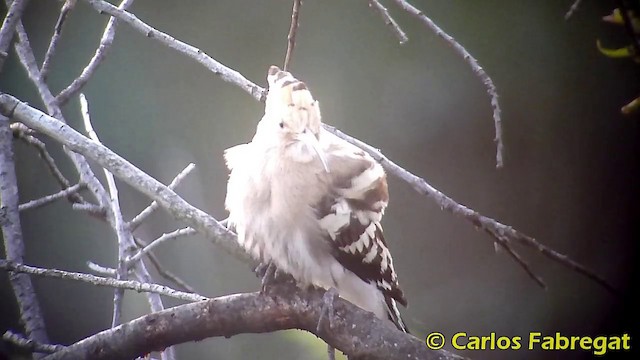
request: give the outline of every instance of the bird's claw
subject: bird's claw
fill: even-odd
[[[323,304],[321,309],[319,318],[316,330],[316,333],[320,333],[322,326],[325,315],[328,319],[329,323],[329,329],[333,329],[333,320],[335,315],[334,310],[334,303],[335,299],[338,295],[338,291],[332,287],[327,290],[323,296]]]
[[[260,293],[264,295],[264,294],[268,293],[269,290],[276,281],[277,271],[277,267],[271,262],[266,263],[262,263],[256,267],[255,271],[257,275],[261,278],[261,288]]]

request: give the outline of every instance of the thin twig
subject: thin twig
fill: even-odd
[[[197,293],[195,289],[185,281],[170,271],[165,269],[160,263],[160,262],[156,255],[152,252],[146,254],[149,260],[156,270],[159,275],[168,281],[172,283],[178,288],[184,291],[188,292]]]
[[[400,45],[405,44],[409,40],[406,34],[394,19],[390,15],[386,7],[383,6],[379,1],[375,0],[368,0],[369,6],[375,10],[382,18],[385,24],[390,27],[392,31],[398,39]]]
[[[127,280],[127,269],[125,260],[128,254],[127,244],[131,242],[130,238],[131,234],[126,227],[126,223],[123,218],[120,208],[118,191],[113,174],[106,169],[103,170],[106,178],[110,196],[110,203],[111,209],[114,219],[114,229],[116,232],[118,243],[118,257],[117,280]],[[97,143],[102,144],[91,123],[88,105],[85,95],[80,93],[79,97],[82,117],[87,132],[90,138]],[[122,289],[116,289],[114,293],[112,327],[114,327],[120,324],[121,311],[122,301],[124,293]]]
[[[18,207],[18,186],[15,168],[12,135],[8,118],[0,114],[0,222],[5,253],[8,260],[22,263],[25,256],[25,249]],[[45,324],[31,279],[26,275],[9,276],[9,281],[13,290],[20,314],[20,318],[25,328],[28,337],[38,342],[49,343],[46,331]]]
[[[56,100],[57,104],[62,105],[66,104],[68,100],[77,94],[81,90],[98,68],[105,58],[110,49],[114,39],[117,23],[117,19],[111,16],[104,30],[97,49],[85,68],[82,71],[80,75],[76,78],[64,89],[56,96]],[[124,9],[129,7],[134,0],[123,0],[117,8]]]
[[[68,15],[72,11],[76,4],[78,0],[66,0],[62,7],[57,21],[47,50],[41,67],[40,74],[42,80],[46,81],[49,73],[52,59],[57,49],[57,45],[62,31],[63,26]]]
[[[72,194],[77,192],[84,188],[84,184],[80,183],[77,184],[53,194],[36,199],[19,205],[19,211],[24,211],[28,210],[33,209],[47,205],[59,199],[63,198],[68,197]]]
[[[503,246],[510,242],[515,241],[536,249],[545,256],[585,276],[603,287],[610,292],[616,294],[617,290],[606,280],[591,270],[569,258],[567,255],[561,254],[530,237],[518,231],[491,218],[484,216],[473,210],[455,201],[430,185],[426,181],[394,163],[378,150],[367,144],[344,133],[332,126],[323,124],[325,130],[362,149],[369,154],[384,167],[387,171],[410,185],[415,191],[432,199],[443,209],[470,222],[475,226],[485,231],[497,242]],[[516,259],[521,266],[524,266]]]
[[[11,44],[16,26],[20,23],[20,20],[25,9],[28,4],[28,0],[6,0],[4,4],[7,4],[7,12],[0,29],[0,73],[5,61],[8,56],[8,51]]]
[[[257,100],[264,101],[267,92],[262,87],[258,86],[245,78],[242,74],[222,64],[209,56],[201,50],[195,47],[178,40],[167,34],[157,30],[143,22],[134,15],[128,12],[118,8],[107,2],[102,0],[84,0],[100,13],[105,13],[115,17],[130,25],[134,29],[147,37],[157,41],[183,54],[204,66],[223,80],[230,83],[235,84],[248,93]]]
[[[208,299],[208,298],[198,294],[184,292],[172,289],[166,286],[149,283],[143,283],[131,280],[124,281],[111,278],[100,277],[93,275],[83,273],[71,272],[55,269],[47,269],[14,263],[6,260],[0,259],[0,269],[12,272],[19,273],[29,274],[42,277],[49,277],[61,279],[79,281],[98,286],[127,290],[133,290],[139,292],[150,292],[177,299],[195,302]]]
[[[35,148],[38,152],[39,156],[44,162],[53,177],[60,186],[62,190],[68,189],[71,185],[67,178],[62,174],[55,161],[48,151],[45,144],[36,137],[25,132],[18,132],[14,131],[14,136]],[[70,202],[75,203],[84,203],[84,199],[76,192],[72,192],[67,197]]]
[[[479,77],[485,86],[488,94],[491,98],[491,105],[493,109],[493,115],[495,130],[496,156],[496,168],[503,168],[503,144],[502,137],[501,110],[498,99],[498,94],[495,86],[492,80],[487,74],[474,57],[460,44],[452,37],[445,32],[420,10],[413,6],[405,0],[393,0],[398,6],[413,16],[417,18],[429,29],[439,36],[457,52],[471,68],[475,75]]]
[[[291,22],[289,32],[287,38],[287,48],[284,61],[283,68],[284,71],[288,71],[296,43],[295,41],[296,39],[297,30],[299,26],[299,14],[302,0],[293,0],[293,5],[291,18]]]
[[[169,233],[165,233],[161,236],[151,242],[140,250],[134,255],[128,258],[126,261],[129,264],[139,261],[143,256],[156,247],[162,243],[170,240],[193,235],[197,233],[191,226],[186,228],[179,229]]]
[[[21,335],[8,330],[3,334],[2,339],[24,350],[31,352],[45,353],[50,354],[61,350],[66,347],[61,345],[48,344],[40,343],[31,339],[26,338]]]
[[[569,20],[573,14],[577,11],[580,5],[582,0],[574,0],[574,1],[569,9],[566,13],[564,17],[565,21]]]
[[[156,211],[159,206],[157,202],[153,200],[153,202],[132,219],[129,223],[129,227],[131,231],[135,231],[145,219],[149,217],[152,213]],[[169,189],[175,189],[195,168],[195,163],[190,163],[174,178],[168,186]]]
[[[102,266],[91,261],[87,261],[86,263],[88,268],[92,271],[96,273],[105,276],[114,277],[118,274],[117,273],[116,269]]]
[[[160,276],[172,283],[177,287],[185,291],[190,292],[196,293],[196,290],[185,281],[162,266],[159,259],[153,252],[146,253],[146,255],[149,260],[156,270]],[[133,239],[136,244],[138,248],[142,248],[146,246],[141,240],[134,236]]]

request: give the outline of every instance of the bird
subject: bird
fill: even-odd
[[[238,242],[254,259],[264,264],[272,264],[280,271],[290,274],[301,287],[315,286],[326,290],[335,289],[340,297],[372,313],[403,332],[410,332],[400,314],[397,303],[407,306],[380,223],[389,199],[386,175],[381,165],[364,151],[323,129],[319,103],[312,95],[306,84],[276,66],[270,66],[267,76],[268,88],[264,114],[259,122],[251,142],[234,146],[224,151],[224,158],[230,171],[225,206],[229,213],[228,224],[236,230]]]

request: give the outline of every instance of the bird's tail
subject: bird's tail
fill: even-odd
[[[403,319],[397,306],[396,300],[389,296],[385,296],[385,300],[389,319],[391,320],[398,329],[406,333],[410,333],[409,329],[405,324]]]

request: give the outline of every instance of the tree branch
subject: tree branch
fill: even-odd
[[[379,1],[375,0],[368,0],[369,7],[373,8],[382,18],[385,24],[390,27],[392,31],[395,35],[401,45],[405,44],[409,40],[406,34],[397,23],[390,15],[388,11]]]
[[[415,191],[432,199],[443,209],[470,222],[475,226],[485,231],[497,242],[502,246],[507,246],[510,241],[518,242],[538,250],[545,256],[583,275],[615,294],[617,290],[603,278],[591,270],[572,260],[567,255],[561,254],[537,241],[533,238],[493,219],[485,216],[455,201],[430,185],[423,179],[415,175],[396,164],[375,148],[359,140],[349,136],[332,126],[323,123],[324,128],[331,133],[364,150],[383,166],[387,171],[410,185]],[[531,271],[525,267],[525,271]]]
[[[131,264],[140,260],[143,256],[147,254],[153,249],[162,243],[172,239],[176,239],[188,236],[193,235],[197,232],[193,228],[188,227],[176,230],[170,233],[166,233],[151,242],[147,245],[141,249],[135,254],[127,259],[127,263]]]
[[[47,135],[66,146],[70,149],[91,159],[108,170],[134,188],[158,203],[177,219],[183,221],[190,226],[236,257],[255,266],[255,263],[237,243],[235,234],[227,229],[206,213],[192,206],[166,186],[140,170],[130,163],[104,146],[93,141],[82,135],[66,124],[34,108],[7,94],[0,93],[0,113],[18,120],[38,131]]]
[[[84,184],[80,183],[72,186],[53,194],[37,199],[29,201],[25,203],[19,205],[19,211],[24,211],[28,210],[33,209],[47,205],[57,200],[62,198],[69,197],[73,194],[75,194],[79,191],[84,188]]]
[[[135,231],[145,219],[149,217],[152,213],[156,211],[159,206],[157,202],[153,200],[153,202],[132,219],[129,223],[129,227],[131,231]],[[195,163],[191,163],[180,172],[171,182],[168,186],[169,189],[174,190],[186,177],[189,174],[195,169]]]
[[[117,20],[112,17],[109,20],[104,30],[97,49],[87,65],[76,79],[57,95],[55,99],[58,105],[62,105],[66,104],[68,100],[79,92],[84,86],[95,72],[105,58],[112,45],[115,35]],[[127,9],[134,0],[123,0],[120,4],[118,8],[123,9]],[[77,0],[73,0],[74,4]],[[45,69],[43,64],[43,70]]]
[[[288,71],[295,46],[296,35],[299,24],[299,15],[301,4],[301,0],[293,0],[293,5],[291,17],[291,23],[289,31],[287,38],[287,48],[284,61],[283,68],[284,71]]]
[[[145,292],[158,294],[186,301],[200,301],[208,298],[198,294],[178,291],[162,285],[141,282],[130,280],[123,281],[112,278],[101,277],[83,273],[78,273],[55,269],[45,269],[21,264],[6,260],[0,259],[0,269],[15,273],[28,274],[43,277],[47,277],[84,282],[92,285],[127,290],[133,290],[137,292]]]
[[[471,68],[475,75],[479,77],[485,86],[487,91],[491,98],[491,104],[493,108],[493,116],[495,129],[496,155],[496,168],[503,168],[503,145],[502,136],[501,113],[501,109],[499,104],[497,90],[492,80],[471,54],[451,36],[445,32],[420,10],[413,6],[405,0],[393,0],[399,7],[418,19],[429,29],[444,40],[448,44],[458,53]]]
[[[48,353],[53,353],[60,350],[64,349],[64,346],[60,345],[45,344],[37,342],[31,339],[25,338],[19,334],[13,332],[9,330],[7,330],[2,337],[3,340],[9,342],[18,347],[31,352]]]
[[[114,6],[105,1],[99,0],[84,0],[100,13],[106,13],[119,19],[128,24],[134,29],[143,34],[147,37],[157,41],[183,54],[201,64],[225,81],[236,85],[248,93],[257,100],[264,101],[266,94],[264,89],[248,80],[240,73],[222,64],[209,56],[201,50],[195,47],[178,40],[167,34],[157,30],[138,19],[135,15]]]
[[[105,178],[106,176],[110,197],[110,203],[113,220],[111,224],[117,236],[118,250],[118,266],[115,277],[119,280],[127,280],[128,276],[128,265],[126,259],[131,256],[135,246],[132,233],[123,217],[119,201],[119,193],[115,181],[115,176],[104,167]],[[102,144],[92,125],[89,110],[88,103],[83,93],[79,95],[82,116],[86,130],[92,140],[98,144]],[[116,289],[114,293],[114,303],[112,323],[112,328],[120,323],[121,309],[124,293],[124,289]],[[141,281],[147,283],[153,282],[151,277],[143,263],[139,262],[134,264],[133,268],[137,278]],[[164,306],[160,297],[154,294],[149,293],[147,296],[152,312],[164,310]],[[162,360],[173,360],[175,356],[173,347],[168,347],[161,353]]]
[[[63,26],[66,21],[68,15],[72,11],[76,4],[78,0],[65,0],[60,12],[58,19],[54,28],[54,32],[52,36],[48,47],[44,57],[40,72],[41,79],[46,82],[50,69],[52,59],[57,49],[57,45],[62,31]]]
[[[20,20],[25,9],[28,4],[28,0],[15,0],[13,1],[6,1],[8,10],[1,27],[0,28],[0,72],[1,72],[5,61],[8,56],[8,51],[11,44],[16,26],[20,23]]]
[[[45,144],[36,137],[25,132],[24,129],[16,131],[15,126],[14,131],[14,136],[35,148],[41,158],[44,162],[51,174],[58,183],[63,191],[69,188],[71,185],[67,178],[62,174],[55,161],[48,151]],[[85,203],[84,199],[76,192],[71,192],[68,196],[68,200],[73,203]],[[32,130],[20,123],[14,123],[11,125],[19,124],[23,125],[27,130]]]
[[[569,20],[573,14],[577,11],[581,3],[581,0],[574,0],[571,6],[564,16],[565,21]]]
[[[20,62],[26,70],[29,77],[36,88],[49,113],[55,118],[64,123],[66,122],[60,108],[57,104],[47,84],[42,81],[38,67],[25,30],[21,23],[18,23],[16,29],[19,39],[15,46]],[[80,176],[80,181],[86,184],[88,188],[101,206],[108,204],[108,197],[102,185],[96,177],[88,163],[81,155],[71,151],[67,148],[62,148],[71,160]],[[107,211],[107,219],[110,219],[109,212]]]
[[[2,228],[6,258],[17,263],[22,263],[25,255],[25,250],[18,207],[18,188],[15,170],[12,134],[8,118],[0,114],[0,201],[1,205],[0,214],[0,224]],[[25,328],[28,337],[38,342],[49,343],[44,321],[31,279],[27,276],[22,274],[16,274],[9,277],[19,309],[21,320]]]
[[[113,329],[107,330],[87,338],[49,356],[47,360],[76,359],[93,359],[97,360],[134,358],[170,345],[217,336],[230,337],[234,335],[248,333],[262,333],[288,329],[315,331],[323,304],[323,290],[301,291],[288,282],[274,295],[266,296],[255,293],[231,295],[205,301],[178,306],[161,312],[149,314]],[[462,359],[444,350],[437,351],[429,350],[421,340],[390,327],[384,321],[346,301],[336,297],[334,307],[336,316],[331,329],[327,323],[321,330],[319,336],[332,346],[357,359],[392,359],[401,354],[407,359]]]

